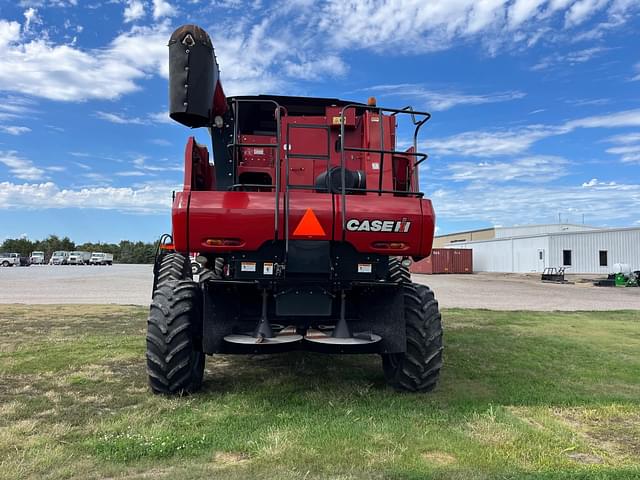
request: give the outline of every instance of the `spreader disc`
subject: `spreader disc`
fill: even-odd
[[[256,338],[251,335],[235,334],[224,336],[224,341],[234,344],[258,346],[279,345],[298,342],[302,340],[302,335],[296,334],[290,334],[280,335],[270,338]]]

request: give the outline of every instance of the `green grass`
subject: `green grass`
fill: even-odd
[[[144,361],[145,308],[100,306],[0,306],[0,479],[137,478],[420,479],[430,478],[489,479],[625,479],[640,478],[640,312],[605,312],[551,313],[450,310],[444,312],[446,355],[442,379],[435,392],[425,395],[398,394],[385,387],[378,356],[328,356],[300,353],[271,356],[218,356],[208,358],[204,392],[187,398],[155,397],[147,391]]]

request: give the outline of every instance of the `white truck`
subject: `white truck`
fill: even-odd
[[[92,256],[91,252],[81,251],[71,251],[67,261],[69,265],[85,265],[89,264],[89,262]]]
[[[49,265],[67,265],[68,263],[69,251],[57,251],[53,252],[52,256],[49,262]]]
[[[32,251],[29,260],[32,265],[44,265],[45,263],[45,252],[43,251]]]
[[[113,254],[100,252],[92,252],[89,262],[90,265],[113,265]]]
[[[4,267],[16,266],[20,266],[20,253],[0,253],[0,265]]]

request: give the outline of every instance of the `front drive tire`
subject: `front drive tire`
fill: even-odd
[[[442,321],[437,302],[433,293],[429,288],[423,285],[412,283],[405,283],[401,286],[404,296],[404,309],[407,347],[404,353],[382,354],[384,372],[387,383],[398,391],[425,392],[433,390],[436,386],[442,365],[443,339]]]
[[[146,341],[147,347],[147,368],[150,387],[155,394],[178,395],[193,393],[201,388],[204,371],[205,357],[198,347],[197,329],[199,310],[199,299],[200,293],[198,285],[190,280],[166,281],[155,290],[150,308]]]

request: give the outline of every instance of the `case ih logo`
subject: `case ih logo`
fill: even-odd
[[[404,218],[400,221],[390,220],[365,220],[351,219],[347,221],[346,227],[348,231],[371,232],[385,232],[408,233],[412,223],[406,218]]]

